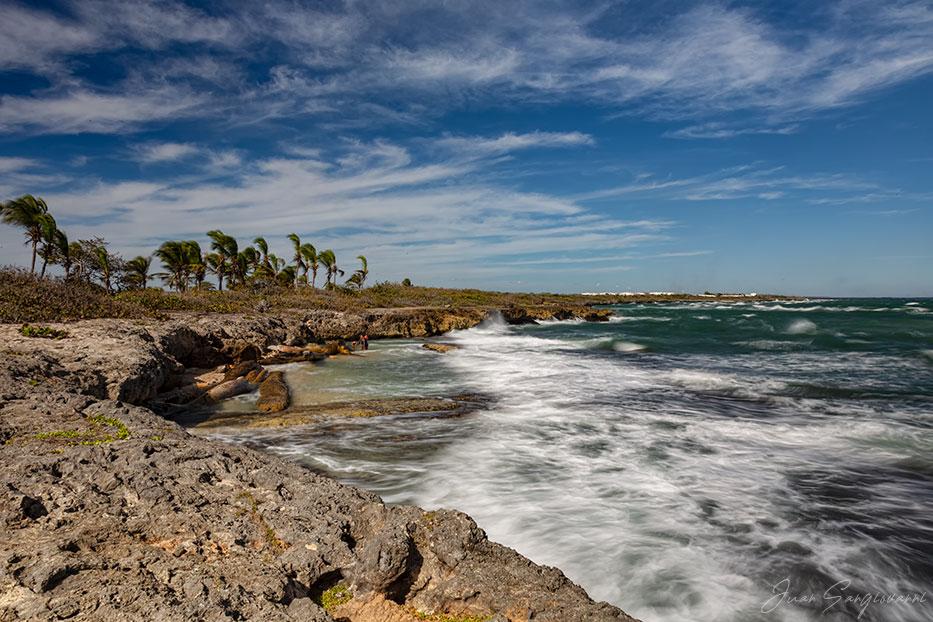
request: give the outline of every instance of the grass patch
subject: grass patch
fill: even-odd
[[[142,307],[117,300],[98,285],[79,282],[68,282],[59,278],[40,278],[24,270],[15,268],[2,268],[0,272],[0,323],[54,322],[96,318],[119,318],[152,317],[153,313]]]
[[[427,622],[488,622],[493,617],[488,615],[458,615],[442,613],[429,614],[411,608],[412,615],[418,619]]]
[[[170,312],[193,311],[224,313],[294,310],[324,310],[347,311],[376,308],[429,307],[506,307],[512,305],[562,304],[589,302],[578,296],[546,294],[521,294],[440,288],[408,287],[393,283],[381,283],[360,291],[339,289],[326,291],[321,289],[268,286],[220,291],[203,291],[171,292],[155,289],[121,292],[115,299],[152,311]]]
[[[23,324],[20,329],[20,333],[24,336],[32,338],[64,339],[69,336],[68,332],[64,330],[51,328],[46,326],[39,326],[27,324]]]
[[[580,296],[568,295],[507,293],[467,289],[452,289],[406,286],[396,283],[380,283],[359,291],[339,288],[334,290],[307,287],[247,286],[232,290],[172,292],[154,288],[126,291],[111,295],[98,285],[58,278],[41,278],[19,268],[1,268],[0,273],[0,323],[51,322],[98,318],[163,318],[174,312],[247,313],[290,310],[318,310],[355,311],[373,308],[430,307],[507,307],[512,305],[581,304],[591,301]]]
[[[333,613],[338,607],[352,600],[353,595],[348,586],[343,583],[339,583],[329,588],[322,593],[317,603],[329,613]]]
[[[130,432],[126,425],[118,419],[101,415],[96,415],[87,418],[89,428],[82,430],[58,430],[38,433],[33,437],[37,440],[61,441],[68,445],[75,445],[94,446],[113,442],[119,440],[124,440],[130,437]]]
[[[411,286],[398,283],[384,282],[359,290],[344,288],[325,290],[318,288],[251,284],[231,290],[194,290],[183,292],[171,292],[156,288],[126,291],[111,295],[98,285],[55,278],[40,278],[21,269],[0,268],[0,322],[13,323],[65,321],[95,318],[164,318],[172,312],[257,313],[291,310],[301,311],[316,310],[355,311],[378,308],[433,307],[470,308],[506,308],[512,306],[600,305],[641,302],[668,302],[680,300],[711,300],[692,295],[584,296],[572,294],[521,293]]]

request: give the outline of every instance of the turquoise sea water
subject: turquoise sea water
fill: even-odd
[[[444,337],[462,348],[441,356],[410,341],[377,342],[364,357],[335,359],[321,366],[291,366],[287,376],[299,402],[383,395],[438,395],[466,391],[483,393],[492,399],[488,410],[458,418],[413,415],[333,422],[319,427],[227,434],[227,438],[281,454],[380,494],[388,501],[459,509],[471,514],[490,536],[541,563],[557,566],[597,598],[613,602],[646,621],[849,620],[933,620],[933,300],[833,300],[790,303],[627,305],[612,308],[617,316],[609,323],[559,322],[517,327],[494,321]],[[924,602],[865,604],[866,595],[918,596],[926,591]]]

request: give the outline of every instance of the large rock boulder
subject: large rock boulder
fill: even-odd
[[[245,378],[239,377],[221,383],[207,391],[208,398],[215,403],[229,398],[248,393],[255,390],[255,386]]]
[[[440,353],[446,353],[459,348],[460,347],[454,344],[429,342],[422,344],[422,347],[429,350]]]
[[[280,371],[274,371],[269,373],[259,386],[259,398],[257,402],[257,410],[268,413],[279,412],[286,409],[290,402],[290,395],[288,387],[285,381],[284,372]]]

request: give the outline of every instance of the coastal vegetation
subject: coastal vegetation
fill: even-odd
[[[95,282],[109,292],[147,289],[151,278],[160,278],[167,287],[178,292],[212,290],[215,286],[207,280],[209,274],[217,276],[217,291],[223,291],[225,283],[228,289],[254,288],[258,286],[315,287],[319,267],[325,269],[325,289],[363,289],[369,272],[367,258],[362,255],[357,257],[361,264],[341,286],[337,280],[347,273],[337,265],[337,256],[332,249],[317,250],[313,243],[303,242],[295,232],[286,236],[294,248],[289,261],[272,253],[265,237],[255,237],[251,245],[241,246],[237,239],[219,230],[208,231],[210,250],[205,252],[197,240],[167,240],[149,256],[138,256],[128,260],[108,250],[106,240],[98,237],[70,242],[68,236],[58,225],[45,200],[30,194],[0,204],[0,220],[23,231],[25,242],[31,249],[30,275],[37,273],[37,258],[42,260],[37,275],[44,278],[49,265],[61,266],[65,280]],[[151,272],[153,255],[161,261],[163,272]]]
[[[63,429],[36,433],[33,437],[37,440],[59,441],[67,445],[97,445],[109,443],[119,440],[124,440],[130,437],[130,432],[127,426],[119,419],[102,415],[88,416],[86,420],[88,426],[84,429]]]
[[[637,296],[518,293],[414,286],[408,277],[399,283],[381,282],[370,285],[368,259],[358,255],[359,267],[347,276],[332,248],[320,250],[294,233],[287,236],[291,246],[288,259],[275,255],[264,237],[256,237],[247,245],[218,229],[207,231],[208,246],[204,248],[197,240],[171,240],[163,242],[151,255],[127,259],[108,249],[108,243],[101,237],[71,241],[59,227],[43,198],[26,195],[0,205],[1,221],[21,229],[31,253],[30,268],[0,267],[0,322],[24,323],[64,321],[98,318],[161,318],[176,312],[243,313],[298,310],[354,311],[385,308],[502,308],[535,305],[589,305],[698,299],[709,299],[685,294],[646,294]],[[51,266],[60,268],[52,275]]]
[[[51,328],[46,326],[38,326],[27,324],[23,324],[19,331],[23,336],[37,338],[60,339],[66,338],[68,336],[68,332],[64,330]]]
[[[380,308],[464,308],[468,307],[503,308],[512,306],[582,304],[595,302],[590,299],[571,295],[507,293],[478,290],[406,286],[396,283],[383,282],[361,288],[342,288],[327,290],[319,288],[286,286],[274,283],[220,291],[193,288],[179,292],[150,287],[145,289],[131,289],[110,293],[100,283],[31,274],[28,269],[9,267],[0,269],[0,322],[19,324],[101,318],[161,318],[177,312],[243,313],[309,310],[356,311]]]

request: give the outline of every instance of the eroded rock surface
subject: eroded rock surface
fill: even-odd
[[[280,371],[274,371],[269,373],[259,386],[259,390],[260,394],[257,403],[257,408],[260,412],[267,413],[275,413],[285,410],[288,406],[290,402],[290,393],[284,377],[284,372]]]
[[[15,326],[0,326],[0,465],[0,620],[216,620],[407,621],[431,619],[542,620],[573,622],[632,619],[613,606],[595,602],[556,569],[538,566],[508,548],[491,542],[468,516],[451,510],[427,512],[411,506],[387,507],[374,495],[348,486],[272,456],[196,436],[139,404],[153,398],[169,378],[185,374],[185,367],[211,368],[234,358],[252,365],[251,349],[228,344],[245,341],[265,352],[273,344],[301,345],[313,333],[301,319],[208,317],[149,324],[117,320],[80,322],[68,325],[69,337],[59,341],[21,338]]]
[[[173,419],[185,426],[201,430],[215,428],[229,427],[255,429],[298,426],[321,423],[327,420],[418,413],[440,416],[460,416],[484,407],[489,401],[485,396],[470,394],[447,397],[400,397],[330,402],[297,406],[293,406],[284,412],[272,414],[258,413],[195,411],[179,415]]]

